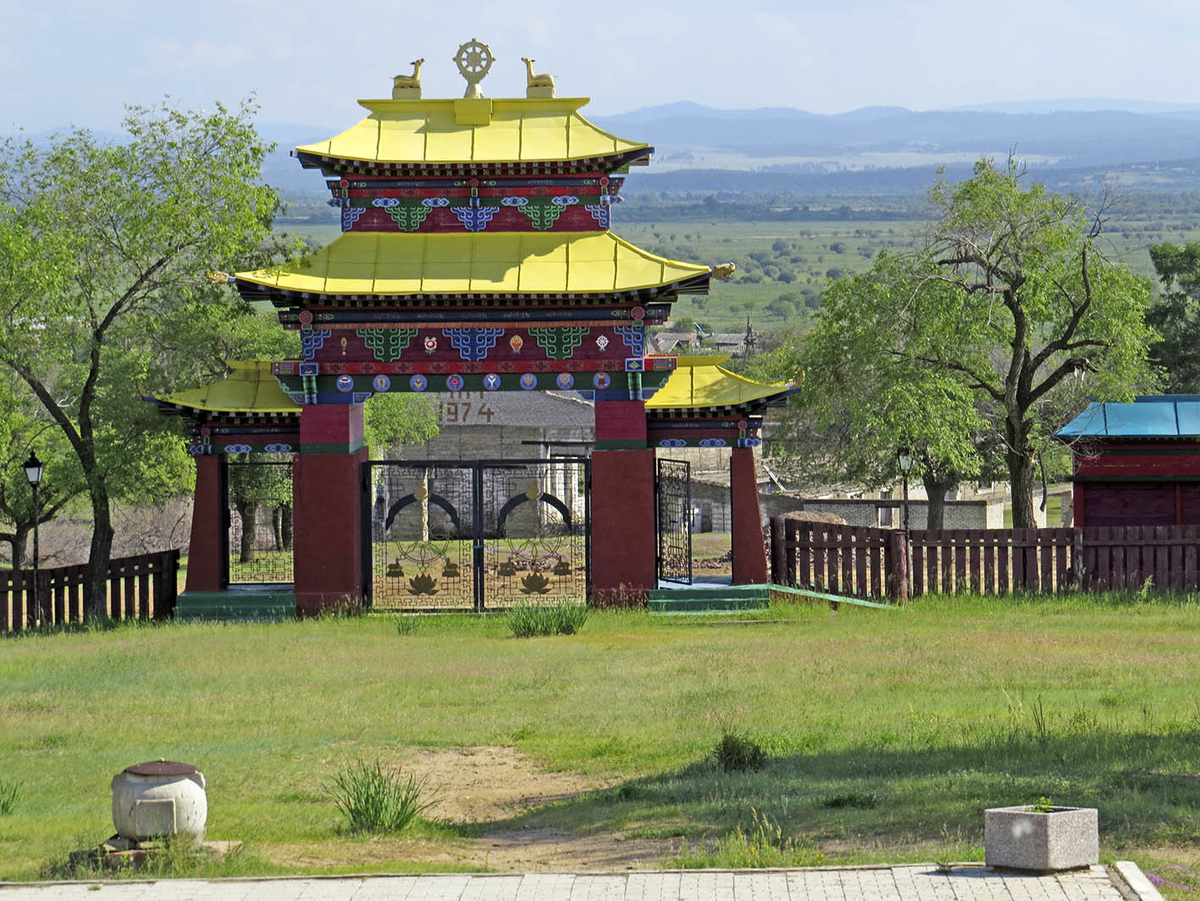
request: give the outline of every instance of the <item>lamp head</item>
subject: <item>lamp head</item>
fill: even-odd
[[[32,487],[36,487],[40,482],[43,474],[44,464],[37,458],[35,453],[31,451],[29,458],[23,465],[24,472],[29,483]]]

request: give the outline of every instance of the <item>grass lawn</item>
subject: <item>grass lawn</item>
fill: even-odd
[[[667,839],[663,856],[639,864],[660,866],[681,840],[699,850],[762,817],[829,863],[982,859],[982,808],[1038,799],[1099,807],[1103,853],[1155,862],[1196,863],[1200,826],[1200,601],[1146,602],[1126,595],[1038,601],[930,598],[897,611],[786,605],[756,619],[656,618],[644,613],[594,613],[578,636],[511,639],[503,618],[423,617],[415,628],[398,630],[393,616],[258,625],[172,625],[0,640],[0,777],[23,785],[15,810],[0,819],[0,878],[32,879],[70,851],[111,835],[109,779],[127,764],[160,757],[197,763],[209,779],[209,838],[246,841],[239,872],[323,872],[487,867],[465,850],[485,832],[545,829],[624,840]],[[604,786],[480,823],[420,825],[411,837],[370,839],[343,834],[326,790],[338,769],[360,760],[394,765],[415,751],[461,746],[515,747],[554,775],[575,774]],[[759,771],[724,773],[712,758],[723,729],[758,741],[769,757]]]

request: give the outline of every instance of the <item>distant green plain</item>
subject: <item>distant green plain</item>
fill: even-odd
[[[720,332],[744,332],[748,315],[756,331],[806,330],[823,289],[832,276],[866,270],[880,249],[903,253],[916,249],[922,220],[804,222],[668,220],[658,223],[621,223],[619,207],[613,231],[636,245],[672,259],[712,264],[737,262],[738,272],[731,281],[714,281],[708,297],[681,296],[673,306],[674,322],[698,321]],[[1101,245],[1109,259],[1125,263],[1148,278],[1155,277],[1148,250],[1151,245],[1164,241],[1200,241],[1200,216],[1176,215],[1137,215],[1110,221]],[[334,225],[290,225],[279,230],[323,245],[341,233]]]
[[[983,808],[1037,800],[1099,807],[1103,855],[1194,864],[1200,832],[1200,598],[1149,600],[1119,595],[1036,599],[929,598],[894,611],[783,604],[754,616],[685,618],[596,612],[575,637],[511,639],[502,618],[426,617],[406,635],[386,616],[255,625],[172,625],[0,640],[0,777],[23,786],[15,811],[0,818],[0,878],[31,879],[73,850],[111,835],[109,778],[130,763],[162,757],[196,763],[209,778],[209,837],[247,842],[243,873],[436,869],[429,848],[450,855],[486,831],[552,827],[574,834],[663,839],[697,848],[752,822],[755,810],[833,863],[981,860]],[[399,765],[413,749],[507,745],[549,769],[583,774],[604,787],[488,823],[422,826],[413,838],[363,838],[344,835],[326,789],[337,769],[361,759]],[[762,770],[728,774],[716,768],[711,754],[724,729],[759,742],[769,756]]]

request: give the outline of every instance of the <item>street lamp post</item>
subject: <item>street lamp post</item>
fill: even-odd
[[[902,476],[903,491],[902,496],[902,528],[906,535],[909,531],[909,509],[908,476],[913,464],[913,458],[908,448],[903,448],[898,452],[897,457]]]
[[[38,613],[39,597],[39,519],[38,488],[43,474],[44,464],[37,457],[35,453],[31,451],[30,457],[23,465],[24,470],[32,492],[32,505],[34,524],[33,553],[33,602],[28,608],[28,618],[30,627],[35,625]]]

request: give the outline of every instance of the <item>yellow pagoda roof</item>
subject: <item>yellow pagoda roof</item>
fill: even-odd
[[[296,147],[297,154],[327,159],[398,165],[439,164],[487,164],[556,162],[608,157],[652,149],[647,145],[621,139],[592,124],[578,112],[588,98],[395,100],[358,100],[371,115],[331,139]]]
[[[238,273],[235,280],[287,291],[339,295],[507,294],[621,293],[668,286],[710,274],[708,266],[668,260],[641,249],[608,232],[426,233],[347,232],[306,259],[289,262],[277,268]]]
[[[676,367],[666,382],[645,404],[647,410],[735,407],[792,393],[800,386],[795,382],[765,383],[746,378],[717,365],[728,360],[727,354],[706,356],[681,356],[677,358]]]
[[[159,399],[160,403],[204,411],[239,413],[298,413],[300,408],[282,389],[272,373],[270,361],[226,361],[232,371],[224,379],[202,387],[176,392]]]

